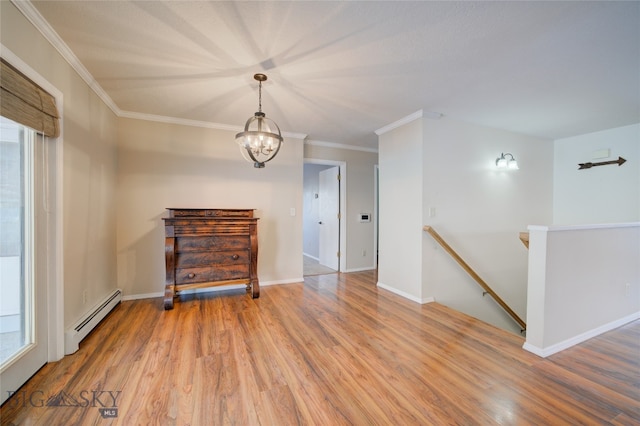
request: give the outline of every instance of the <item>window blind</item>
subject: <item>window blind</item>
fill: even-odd
[[[55,103],[55,98],[0,57],[0,84],[1,88],[0,97],[0,114],[5,117],[43,133],[45,136],[53,138],[58,137],[60,132],[59,121],[59,115]]]

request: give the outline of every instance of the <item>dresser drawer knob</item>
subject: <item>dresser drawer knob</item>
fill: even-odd
[[[239,257],[239,255],[238,254],[234,254],[232,257],[233,260],[237,260]]]
[[[195,273],[189,273],[187,277],[190,279],[194,278],[195,277]]]

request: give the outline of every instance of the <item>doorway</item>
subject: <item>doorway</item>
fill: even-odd
[[[326,160],[320,160],[306,159],[304,164],[303,203],[303,276],[334,273],[345,270],[345,261],[344,220],[343,221],[345,204],[344,199],[345,175],[346,163]]]
[[[2,160],[3,172],[0,177],[0,273],[0,292],[3,296],[0,300],[0,402],[3,402],[48,360],[48,339],[47,316],[38,313],[47,312],[47,294],[46,257],[41,249],[47,245],[46,222],[44,226],[39,219],[45,207],[41,202],[46,196],[43,185],[42,169],[36,166],[42,162],[45,145],[35,131],[5,118],[0,116],[0,156]]]
[[[63,199],[62,195],[63,173],[62,138],[49,138],[11,120],[1,118],[0,144],[2,164],[0,200],[0,257],[1,271],[0,331],[3,351],[0,357],[0,404],[4,401],[24,383],[44,363],[61,359],[64,355],[63,254]],[[54,97],[58,110],[62,110],[62,93],[21,60],[8,49],[3,49],[3,58],[33,83]]]

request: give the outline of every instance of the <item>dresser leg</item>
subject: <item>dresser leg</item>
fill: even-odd
[[[259,298],[260,294],[259,284],[257,280],[251,284],[252,294],[252,298]]]
[[[166,286],[165,290],[164,299],[164,308],[165,310],[169,310],[173,309],[175,292],[173,288],[173,286]]]

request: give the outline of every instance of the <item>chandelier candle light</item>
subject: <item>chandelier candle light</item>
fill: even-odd
[[[274,121],[266,117],[262,110],[262,82],[267,81],[267,75],[258,73],[254,75],[254,79],[259,82],[259,111],[247,120],[243,132],[236,134],[236,141],[244,158],[249,162],[253,162],[255,168],[264,168],[266,163],[275,157],[279,151],[283,141],[280,129]]]

